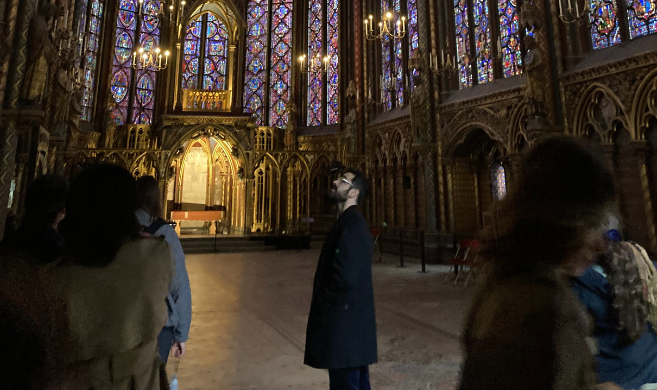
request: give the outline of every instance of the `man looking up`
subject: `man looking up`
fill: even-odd
[[[307,327],[304,363],[312,367],[329,370],[330,390],[370,390],[368,366],[377,362],[376,326],[371,268],[373,251],[371,234],[367,223],[358,208],[365,199],[369,191],[369,181],[361,171],[350,169],[333,182],[330,198],[336,203],[338,210],[338,218],[327,237],[322,249],[314,280],[312,299]]]

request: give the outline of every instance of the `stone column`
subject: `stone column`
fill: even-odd
[[[253,193],[254,183],[253,172],[251,172],[249,178],[245,180],[244,189],[245,193],[243,198],[244,198],[243,212],[245,216],[244,233],[247,234],[251,234],[251,229],[253,225],[253,212],[254,204]]]
[[[445,164],[446,171],[447,191],[447,209],[446,211],[449,218],[448,227],[448,231],[453,234],[455,229],[454,212],[453,191],[453,187],[452,168],[451,161],[446,161]]]
[[[395,201],[395,218],[396,226],[401,227],[406,227],[404,216],[405,212],[405,191],[403,185],[404,172],[398,164],[395,174],[395,191],[394,195]]]
[[[410,188],[404,190],[405,219],[405,226],[415,228],[418,226],[416,214],[416,203],[417,183],[414,173],[415,171],[415,165],[411,165],[406,167],[404,175],[410,177]]]
[[[395,226],[395,214],[394,191],[394,178],[395,174],[393,165],[387,165],[385,169],[385,179],[384,183],[385,187],[385,207],[386,223],[390,226]]]
[[[427,210],[426,201],[427,197],[425,195],[426,191],[424,162],[419,158],[416,168],[416,177],[417,189],[415,193],[416,198],[417,210],[416,214],[418,219],[419,227],[420,229],[425,230],[427,229]]]

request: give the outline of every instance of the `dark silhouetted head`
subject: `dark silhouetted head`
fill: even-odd
[[[161,194],[157,180],[152,176],[143,176],[136,180],[137,196],[137,209],[142,209],[149,213],[150,217],[158,218],[162,217],[163,212],[162,209]]]
[[[134,179],[127,170],[118,166],[109,164],[97,164],[84,169],[72,183],[67,203],[67,214],[62,227],[62,232],[66,240],[69,251],[77,263],[92,266],[103,266],[109,264],[114,258],[119,249],[126,241],[138,237],[139,233],[139,226],[134,213],[136,206],[136,187]]]

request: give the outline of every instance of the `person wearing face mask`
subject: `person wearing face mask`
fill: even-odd
[[[334,182],[330,197],[336,203],[338,210],[338,218],[327,237],[322,249],[315,276],[311,305],[307,326],[304,364],[316,368],[329,370],[330,390],[370,390],[368,366],[377,362],[376,320],[375,316],[371,267],[373,254],[372,242],[369,227],[358,207],[365,199],[369,191],[369,181],[362,172],[350,168]]]
[[[589,268],[580,276],[572,280],[573,289],[581,301],[587,308],[594,322],[594,335],[597,341],[596,366],[599,381],[615,382],[624,389],[648,388],[649,384],[657,383],[657,335],[654,330],[657,323],[657,272],[654,265],[643,248],[634,242],[622,241],[615,225],[605,235],[609,245],[597,258],[597,262]]]

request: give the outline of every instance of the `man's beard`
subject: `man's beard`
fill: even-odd
[[[330,199],[332,203],[337,204],[346,202],[348,198],[346,193],[341,193],[338,191],[334,189],[332,189],[329,194],[329,199]]]

